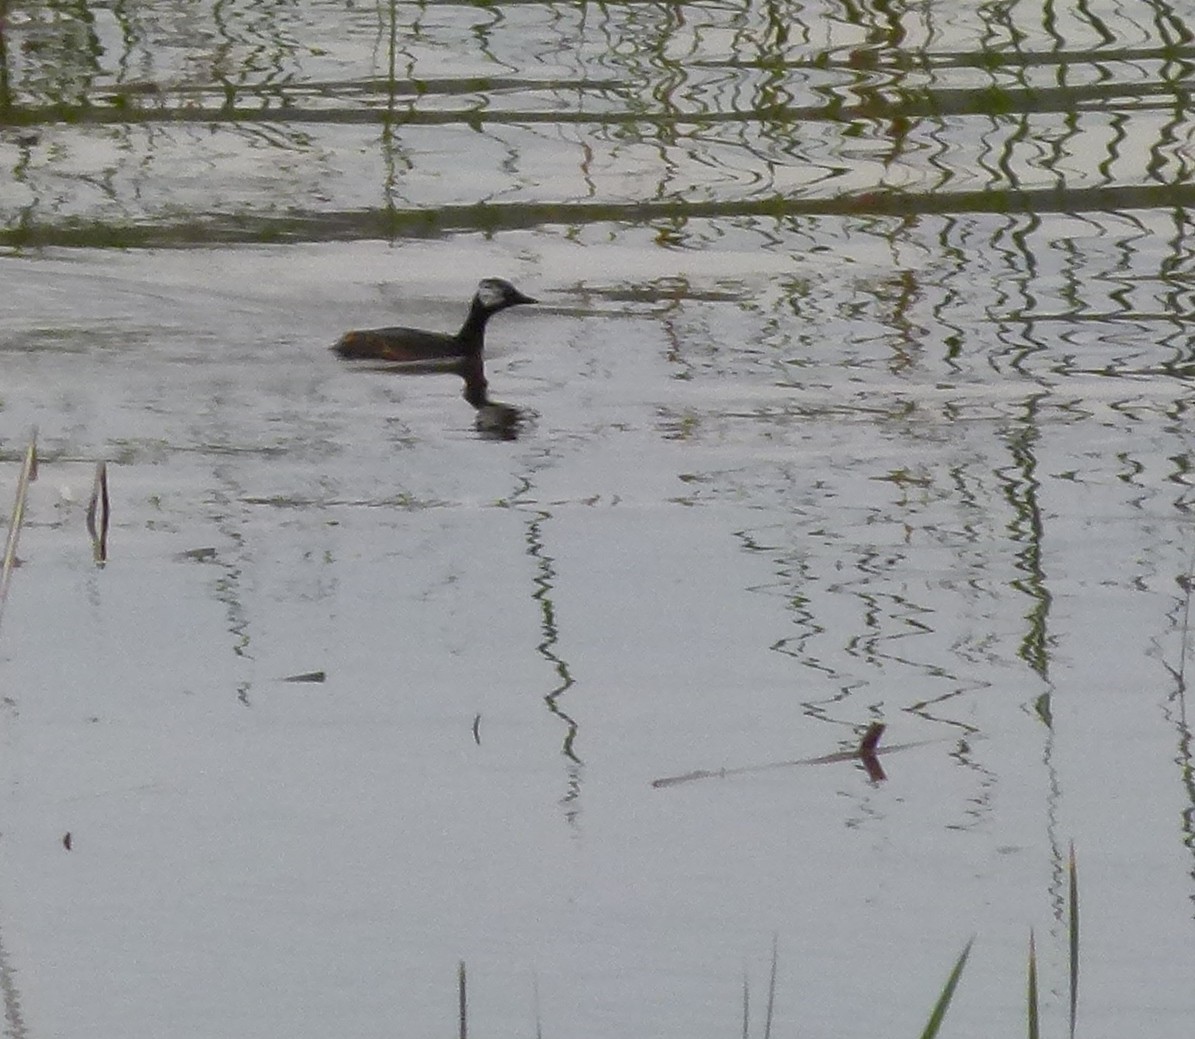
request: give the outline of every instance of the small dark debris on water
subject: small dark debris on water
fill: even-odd
[[[71,832],[67,831],[62,838],[62,843],[66,851],[70,851],[72,848],[72,837]]]
[[[280,681],[294,683],[323,683],[326,679],[326,672],[322,670],[317,670],[308,672],[296,674],[284,677]]]
[[[480,746],[480,731],[481,713],[476,714],[473,722],[472,731],[473,737],[476,744]]]

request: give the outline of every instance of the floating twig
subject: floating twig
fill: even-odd
[[[666,787],[701,779],[722,778],[796,766],[828,764],[851,761],[856,761],[862,764],[872,782],[882,782],[886,777],[878,759],[879,755],[923,745],[934,741],[920,741],[879,748],[878,743],[886,727],[882,722],[872,722],[855,749],[812,758],[714,770],[698,770],[681,775],[657,779],[652,782],[653,787]]]

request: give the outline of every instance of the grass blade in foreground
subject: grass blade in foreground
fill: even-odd
[[[950,974],[920,1039],[933,1039],[937,1034],[953,996],[955,989],[960,978],[974,941],[973,937],[966,945],[954,966]]]
[[[1031,928],[1029,940],[1027,1005],[1028,1009],[1028,1039],[1039,1039],[1039,1004],[1034,935]]]
[[[771,1039],[776,986],[778,955],[778,935],[774,934],[773,939],[771,968],[767,1003],[765,1017],[764,1039]]]
[[[533,975],[533,994],[535,1010],[535,1033],[536,1039],[543,1039],[542,1018],[538,979],[538,975]]]
[[[461,960],[458,965],[458,997],[459,1035],[460,1039],[467,1039],[467,986],[465,961]]]
[[[1077,868],[1073,841],[1070,846],[1069,867],[1070,935],[1070,988],[1069,1029],[1070,1039],[1074,1039],[1075,1032],[1078,990],[1079,955],[1079,907],[1077,877]]]
[[[468,997],[467,992],[468,986],[465,979],[465,961],[461,960],[456,967],[456,1011],[460,1018],[460,1039],[468,1039]]]

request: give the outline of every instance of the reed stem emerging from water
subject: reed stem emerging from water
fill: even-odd
[[[96,470],[92,493],[86,516],[86,522],[93,549],[93,559],[99,564],[107,561],[107,540],[109,524],[109,497],[106,462],[101,461],[96,464]]]
[[[975,939],[973,937],[967,943],[954,965],[923,1032],[921,1039],[933,1039],[937,1034],[952,999]]]
[[[7,535],[2,564],[0,564],[0,620],[2,618],[12,572],[15,565],[17,545],[23,520],[29,484],[36,478],[37,470],[36,429],[31,435],[18,481],[17,490]]]
[[[1079,904],[1076,860],[1073,841],[1070,846],[1068,869],[1069,876],[1070,984],[1069,1024],[1070,1039],[1074,1039],[1076,1023],[1079,965]]]
[[[465,961],[461,960],[458,965],[458,1003],[459,1025],[459,1039],[467,1039],[467,982]]]

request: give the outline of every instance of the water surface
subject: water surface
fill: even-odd
[[[295,4],[5,5],[0,117],[1,484],[13,489],[32,427],[42,452],[3,621],[0,973],[8,1035],[367,1036],[453,1028],[457,961],[468,961],[474,1030],[587,1036],[740,1034],[744,975],[759,1035],[773,934],[781,951],[776,1022],[791,1035],[919,1034],[951,962],[972,933],[980,938],[946,1025],[951,1035],[1020,1030],[1028,928],[1037,933],[1050,1028],[1065,1024],[1065,853],[1076,842],[1083,898],[1081,1034],[1186,1036],[1191,1018],[1192,788],[1185,702],[1190,541],[1189,32],[1180,13],[1135,3],[1048,13],[1026,8],[757,4]],[[456,378],[349,369],[326,349],[346,327],[396,322],[452,329],[479,277],[501,274],[543,301],[495,318],[487,351],[492,392],[538,415],[513,443],[480,438]],[[926,742],[886,757],[880,783],[854,763],[770,769],[656,789],[653,778],[814,758],[851,746],[875,719],[891,743]],[[96,565],[82,520],[97,460],[107,460],[114,502],[109,562]]]

